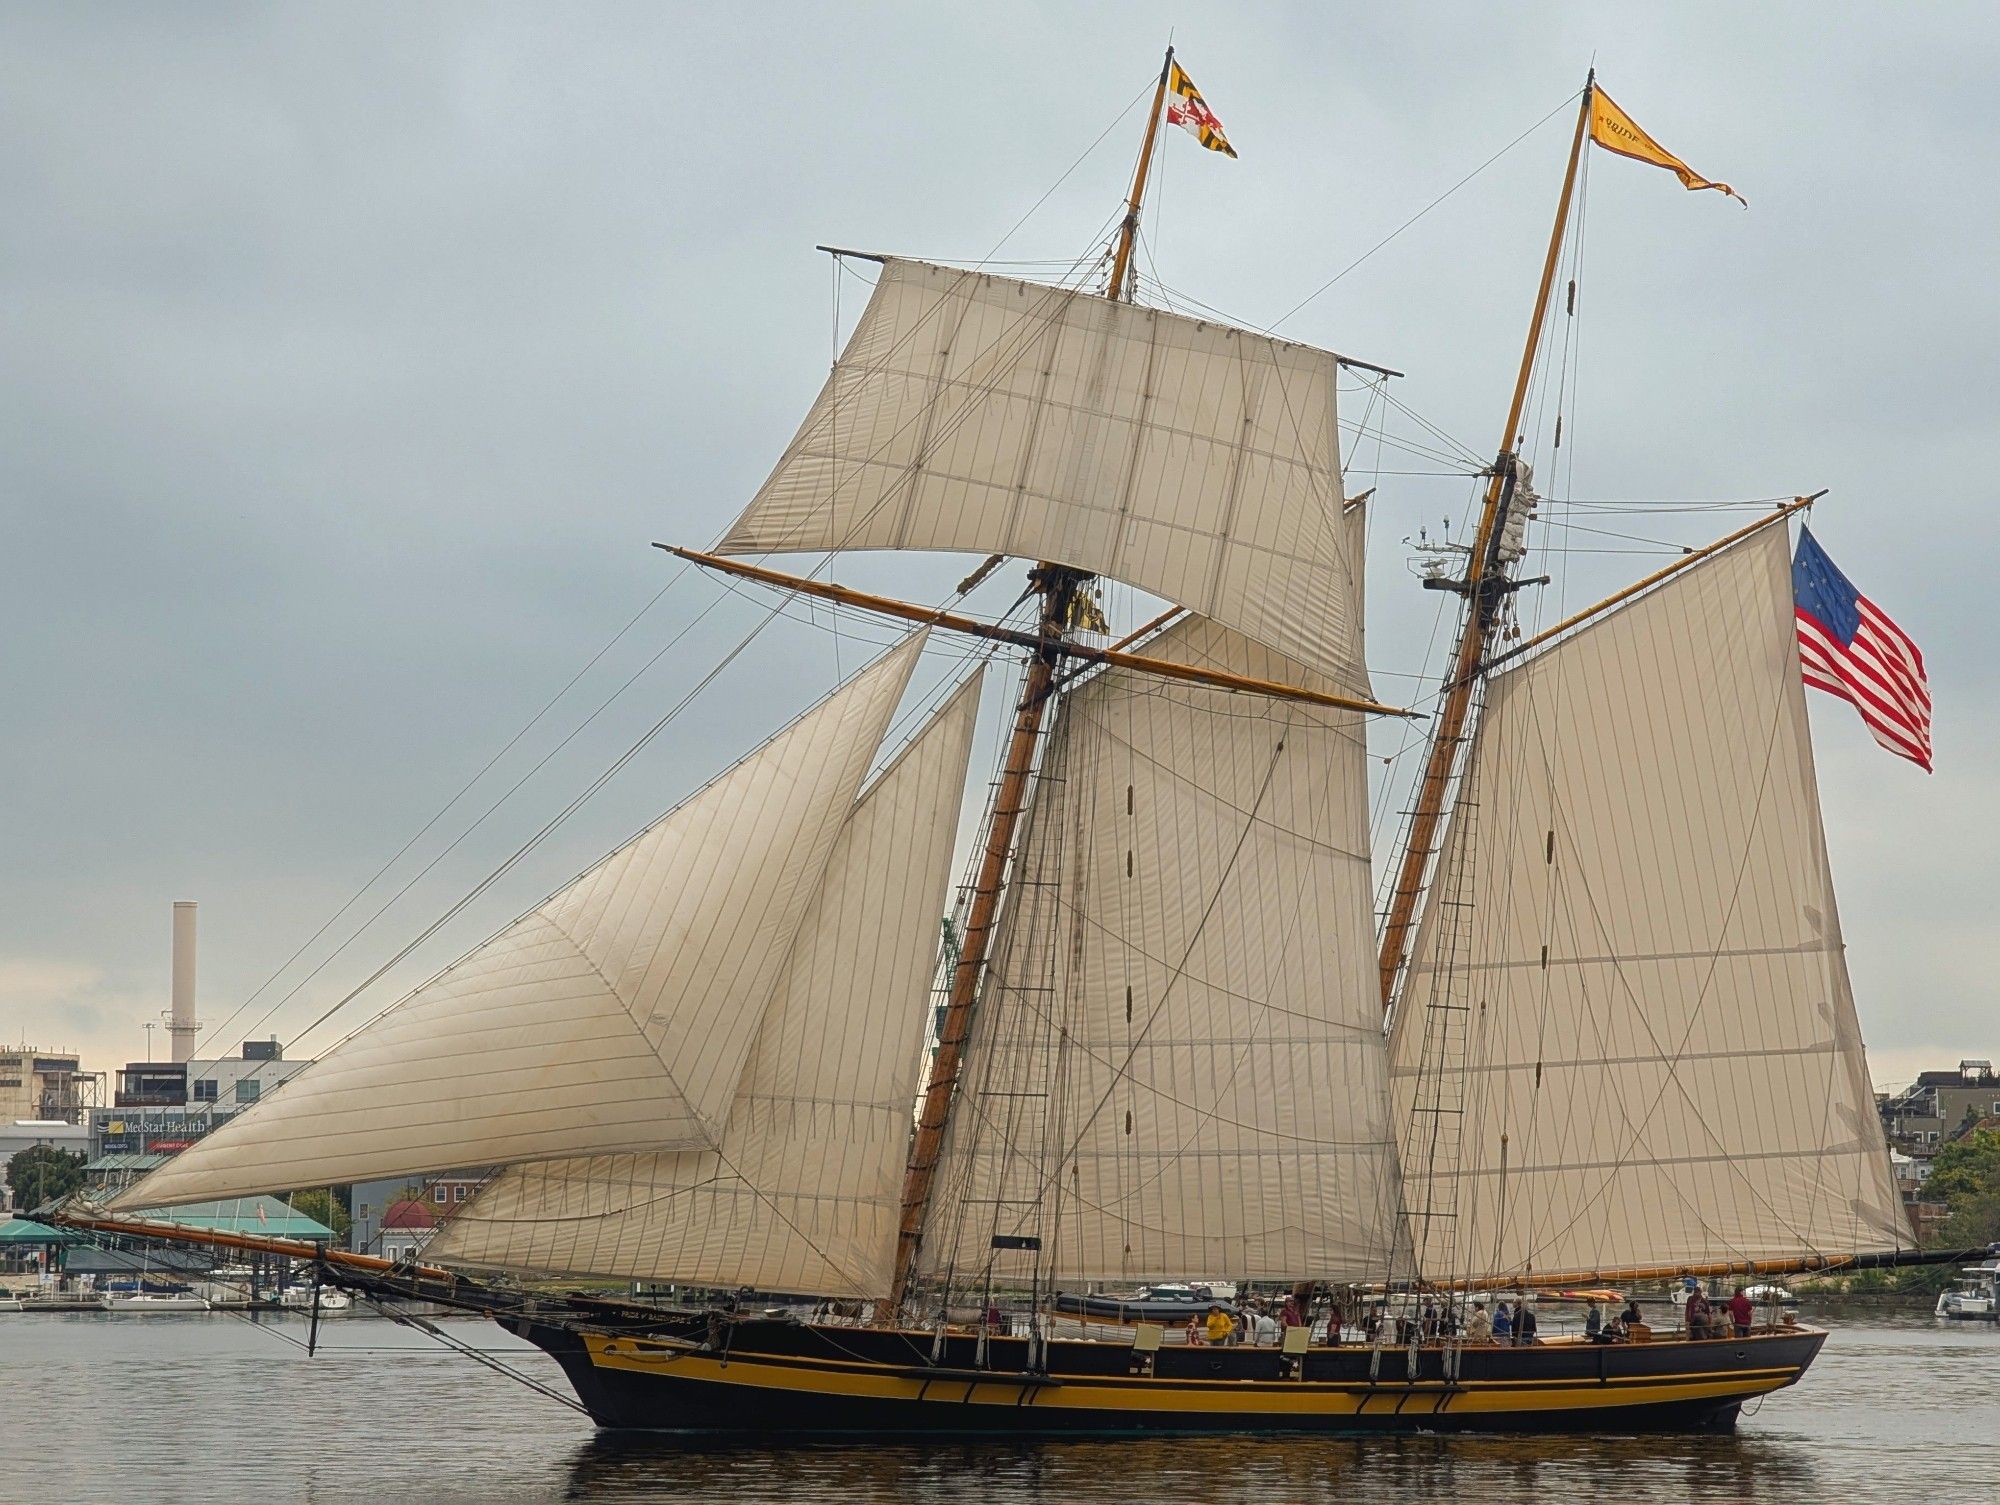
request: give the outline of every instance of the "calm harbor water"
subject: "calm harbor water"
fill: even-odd
[[[303,1320],[271,1317],[259,1325],[229,1314],[0,1316],[0,1499],[11,1502],[458,1501],[517,1505],[545,1501],[803,1502],[978,1501],[983,1505],[1144,1501],[1178,1505],[1230,1502],[1458,1500],[1797,1501],[1892,1498],[2000,1502],[2000,1331],[1987,1324],[1944,1326],[1920,1313],[1805,1311],[1808,1320],[1831,1320],[1837,1333],[1803,1385],[1768,1399],[1732,1438],[1415,1438],[1333,1442],[1293,1438],[721,1450],[599,1437],[584,1418],[407,1330],[366,1318],[327,1323],[323,1352],[313,1359],[275,1335],[303,1339]],[[454,1334],[560,1386],[556,1367],[483,1322],[452,1322]]]

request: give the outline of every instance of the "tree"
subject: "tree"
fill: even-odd
[[[345,1244],[351,1228],[351,1219],[343,1197],[337,1197],[328,1188],[315,1188],[293,1192],[286,1200],[294,1210],[331,1228],[337,1239]]]
[[[6,1178],[13,1191],[13,1209],[25,1213],[69,1194],[83,1185],[85,1157],[46,1145],[34,1145],[19,1151],[8,1160]]]
[[[1928,1199],[1946,1203],[1955,1210],[1961,1199],[1973,1197],[1987,1190],[2000,1190],[2000,1131],[1981,1129],[1941,1147],[1931,1161],[1931,1172],[1924,1185],[1924,1194]]]
[[[1992,1177],[1984,1187],[1955,1199],[1951,1212],[1940,1228],[1937,1242],[1945,1247],[1970,1248],[2000,1242],[2000,1177]]]

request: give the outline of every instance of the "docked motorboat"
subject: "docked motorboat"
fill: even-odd
[[[285,1289],[280,1296],[280,1305],[287,1310],[310,1313],[315,1307],[315,1289],[310,1286],[293,1286]],[[322,1316],[346,1312],[351,1309],[352,1299],[344,1292],[328,1287],[320,1287],[317,1292],[318,1310]]]
[[[1958,1284],[1940,1294],[1934,1313],[1937,1318],[1988,1322],[2000,1320],[2000,1257],[1963,1268]]]
[[[203,1312],[209,1310],[209,1301],[191,1291],[171,1292],[142,1292],[112,1293],[103,1298],[105,1309],[113,1312],[157,1314],[170,1313]]]

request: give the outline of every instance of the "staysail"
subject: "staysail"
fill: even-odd
[[[1321,350],[1084,292],[891,258],[829,380],[771,476],[717,547],[724,554],[843,550],[946,550],[1050,560],[1119,579],[1214,619],[1275,650],[1340,676],[1359,659],[1359,613],[1350,605],[1336,415],[1337,357]]]
[[[114,1200],[114,1209],[150,1207],[478,1165],[716,1141],[784,959],[923,645],[915,634],[616,852],[347,1039],[265,1102],[216,1130]]]
[[[1684,572],[1491,681],[1468,772],[1395,1014],[1391,1052],[1405,1191],[1420,1273],[1429,1278],[1636,1269],[1677,1263],[1887,1250],[1909,1242],[1864,1064],[1820,820],[1796,646],[1785,529],[1774,526]]]
[[[1364,730],[1356,715],[1155,680],[1142,672],[1111,670],[1066,695],[1053,728],[978,1011],[920,1259],[929,1275],[1021,1277],[1037,1268],[1062,1280],[1170,1278],[1225,1273],[1235,1278],[1380,1277],[1396,1222],[1386,1056],[1370,968],[1370,892]],[[1310,686],[1323,681],[1214,622],[1192,617],[1161,633],[1147,652]]]
[[[874,1297],[888,1290],[922,1040],[981,679],[976,674],[942,706],[899,758],[865,792],[843,829],[786,963],[774,1002],[761,1023],[718,1148],[674,1153],[604,1155],[511,1167],[489,1184],[427,1247],[426,1259],[464,1265],[674,1281],[821,1295]]]

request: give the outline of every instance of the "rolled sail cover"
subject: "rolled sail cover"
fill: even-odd
[[[1392,1056],[1406,1203],[1422,1273],[1432,1277],[1596,1271],[1892,1249],[1910,1241],[1889,1168],[1850,990],[1816,792],[1796,644],[1785,529],[1771,526],[1494,678],[1393,1023]]]
[[[724,554],[843,550],[947,550],[1051,560],[1122,580],[1212,618],[1351,687],[1361,628],[1346,568],[1336,415],[1337,357],[1312,347],[1067,289],[891,258],[830,378],[771,476],[718,546]]]

